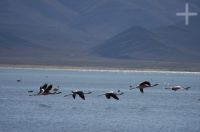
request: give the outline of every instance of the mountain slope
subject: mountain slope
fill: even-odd
[[[117,59],[117,58],[121,59],[124,58],[140,60],[152,60],[167,61],[196,62],[200,62],[199,57],[200,59],[200,52],[199,54],[200,47],[199,45],[200,39],[198,34],[200,34],[200,29],[198,25],[200,21],[200,18],[192,18],[190,21],[191,25],[187,26],[184,25],[184,22],[178,23],[174,25],[160,28],[150,31],[146,29],[139,27],[133,27],[107,40],[106,42],[99,46],[95,47],[93,52],[100,56],[104,57],[108,57]]]
[[[94,48],[94,53],[98,54],[101,56],[106,57],[126,59],[130,59],[155,60],[164,60],[167,58],[168,60],[173,59],[173,56],[169,56],[169,54],[178,55],[178,54],[182,55],[183,53],[179,51],[178,50],[166,45],[159,41],[153,33],[143,28],[139,27],[133,27],[115,36],[107,41],[103,44]]]
[[[200,32],[200,26],[199,28],[200,18],[198,17],[190,17],[190,24],[187,26],[185,26],[184,21],[177,23],[177,24],[165,27],[159,28],[154,31],[153,31],[158,37],[158,39],[164,42],[168,45],[174,48],[178,49],[188,55],[189,56],[184,56],[182,57],[187,57],[187,59],[200,62],[199,61],[200,55],[200,46],[199,44],[200,40],[199,36]]]

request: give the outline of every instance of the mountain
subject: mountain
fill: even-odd
[[[171,47],[166,45],[158,40],[155,35],[151,32],[143,28],[139,27],[133,27],[119,34],[108,40],[103,44],[94,48],[94,53],[101,55],[99,56],[114,58],[126,59],[126,58],[130,59],[155,60],[161,60],[165,58],[171,58],[170,54],[180,54],[178,50],[174,49]]]
[[[199,57],[200,59],[200,47],[199,45],[200,39],[198,34],[200,34],[200,29],[199,25],[200,19],[199,17],[190,17],[190,24],[187,26],[185,26],[184,22],[178,22],[177,24],[165,27],[159,28],[156,30],[154,32],[162,42],[164,42],[169,46],[174,47],[172,48],[177,49],[186,55],[181,58],[183,58],[187,61],[200,62]]]
[[[153,30],[148,30],[144,28],[140,27],[133,27],[126,30],[105,41],[104,43],[93,48],[93,53],[103,57],[116,58],[123,59],[125,58],[139,60],[149,60],[154,61],[152,60],[163,61],[170,61],[174,62],[178,61],[183,62],[200,62],[199,57],[200,59],[200,48],[199,44],[200,40],[198,34],[200,34],[200,28],[198,25],[200,21],[200,18],[195,17],[190,20],[191,25],[185,26],[182,21],[176,24],[164,27]]]
[[[191,29],[185,29],[186,26],[178,27],[178,23],[184,23],[184,17],[176,17],[176,12],[184,12],[185,1],[176,0],[174,1],[160,1],[154,0],[150,1],[144,0],[137,1],[127,0],[71,0],[21,0],[0,0],[0,64],[38,64],[47,65],[96,66],[100,65],[107,66],[107,62],[110,66],[114,65],[120,67],[122,62],[132,67],[132,61],[146,61],[145,66],[149,60],[162,61],[190,61],[194,62],[199,56],[197,43],[191,44],[187,46],[189,42],[199,41],[198,37],[192,30],[197,28],[199,20],[192,19],[196,17],[190,17],[192,21],[190,21],[191,25],[195,22],[197,27],[191,27]],[[197,0],[190,0],[189,5],[191,11],[200,12],[200,2]],[[189,31],[193,36],[183,32],[186,30],[191,30]],[[181,34],[177,40],[173,37],[177,34]],[[181,38],[186,39],[185,35],[189,35],[188,40],[181,40]],[[196,29],[195,33],[199,33]]]

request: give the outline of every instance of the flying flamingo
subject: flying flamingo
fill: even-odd
[[[85,100],[85,96],[83,95],[87,94],[91,94],[93,92],[84,92],[80,90],[73,90],[75,91],[70,91],[73,93],[63,96],[66,97],[70,95],[72,95],[72,96],[75,100],[76,95],[80,95],[78,96],[83,99],[84,100]]]
[[[149,81],[145,81],[141,83],[137,86],[135,87],[130,86],[130,90],[137,88],[139,88],[141,93],[144,93],[144,89],[143,91],[144,88],[154,87],[160,84],[156,84],[152,85]]]
[[[176,85],[178,86],[168,87],[170,88],[164,88],[166,89],[170,89],[174,91],[181,90],[187,90],[192,87],[184,87],[180,86]]]
[[[98,96],[106,95],[104,96],[108,99],[110,99],[111,97],[117,100],[119,100],[118,96],[116,95],[121,95],[125,93],[121,92],[120,91],[119,89],[117,92],[112,91],[106,92],[103,94]]]

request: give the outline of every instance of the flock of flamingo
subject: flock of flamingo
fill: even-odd
[[[53,88],[53,85],[52,84],[48,85],[46,82],[44,85],[40,86],[39,90],[40,91],[34,94],[28,95],[31,96],[48,95],[56,94],[60,94],[63,93],[59,91],[59,88]],[[135,89],[139,89],[141,93],[144,93],[144,88],[148,88],[157,86],[160,84],[156,84],[152,85],[149,81],[145,81],[141,83],[138,86],[134,87],[131,85],[130,86],[130,90]],[[64,95],[64,97],[71,96],[75,99],[76,97],[77,94],[81,99],[85,100],[85,94],[90,94],[93,92],[86,92],[79,90],[72,90],[70,94]],[[118,94],[119,95],[123,95],[124,93],[119,90],[117,92],[111,91],[106,92],[100,95],[97,96],[104,96],[108,99],[115,98],[113,99],[119,100]],[[191,87],[174,86],[173,87],[165,88],[166,89],[170,89],[174,91],[181,90],[187,90]],[[30,93],[34,92],[33,90],[29,90],[31,91],[27,91]]]

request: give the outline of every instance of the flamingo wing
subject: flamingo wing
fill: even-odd
[[[140,92],[143,93],[144,93],[143,88],[140,88]]]
[[[110,94],[105,94],[106,98],[109,99],[110,99]]]
[[[75,100],[76,94],[77,93],[74,93],[73,92],[72,96]]]
[[[48,85],[46,82],[44,85],[39,88],[41,89],[46,89]]]
[[[53,86],[51,85],[50,85],[45,89],[45,93],[49,93]]]
[[[119,99],[116,94],[111,94],[110,96],[117,100],[119,100]]]
[[[140,86],[151,86],[151,83],[149,81],[145,81],[141,83],[140,82]]]
[[[84,101],[85,99],[85,97],[83,92],[81,91],[77,93]]]

